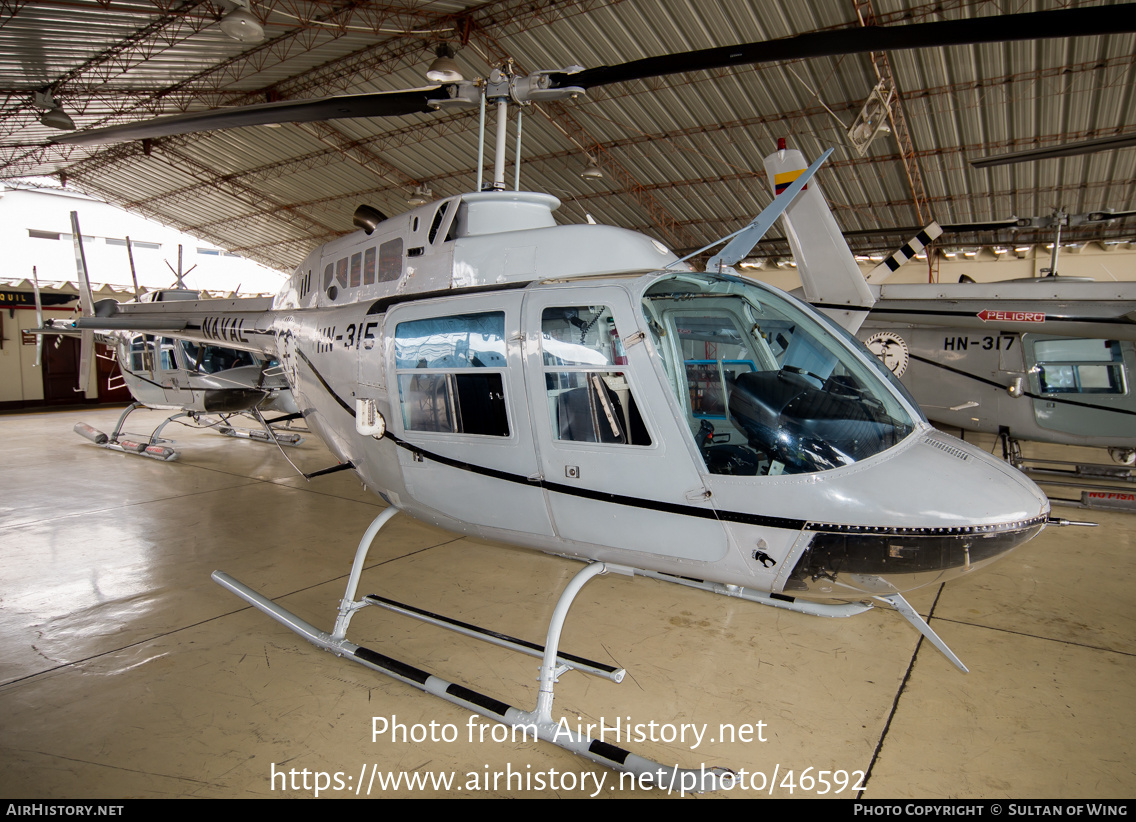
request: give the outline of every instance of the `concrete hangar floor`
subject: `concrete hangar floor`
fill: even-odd
[[[170,426],[183,456],[170,464],[98,449],[70,432],[78,420],[109,432],[118,409],[0,416],[0,641],[0,795],[8,798],[293,797],[354,795],[364,774],[372,796],[663,796],[663,791],[620,785],[617,775],[540,741],[494,741],[489,721],[317,649],[210,581],[210,572],[221,568],[329,631],[358,539],[384,504],[345,472],[306,482],[268,445]],[[557,686],[554,714],[576,724],[639,725],[658,740],[623,745],[638,754],[681,766],[722,765],[749,773],[749,785],[716,796],[812,797],[820,793],[847,798],[1129,798],[1136,795],[1136,608],[1130,591],[1136,543],[1133,515],[1061,509],[1061,516],[1099,521],[1100,528],[1053,528],[987,571],[910,598],[972,671],[961,674],[898,615],[881,608],[847,619],[825,619],[781,611],[650,580],[607,575],[587,584],[569,614],[561,649],[623,666],[629,674],[620,685],[571,672]],[[373,548],[360,588],[541,643],[551,608],[578,563],[450,534],[399,515]],[[535,704],[537,661],[373,608],[354,618],[351,640],[526,709]],[[323,447],[310,439],[289,453],[308,472],[332,464]],[[399,787],[380,788],[376,778],[402,778]],[[425,741],[402,741],[382,724]],[[723,730],[749,733],[729,742]]]

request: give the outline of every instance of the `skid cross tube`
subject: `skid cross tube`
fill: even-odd
[[[543,657],[545,646],[447,617],[376,595],[369,595],[365,597],[367,603],[483,641],[536,657]],[[626,674],[624,669],[571,654],[561,652],[557,658],[574,669],[586,673],[605,678],[617,683],[621,682]]]
[[[553,721],[551,713],[555,683],[560,674],[577,667],[573,658],[558,655],[558,645],[566,616],[577,593],[591,579],[612,570],[627,574],[631,569],[611,567],[599,562],[589,563],[574,576],[560,596],[549,623],[540,670],[540,688],[535,709],[527,712],[457,683],[450,682],[421,669],[348,641],[345,633],[354,613],[372,602],[354,599],[369,548],[380,530],[398,511],[392,505],[377,516],[361,539],[332,633],[319,629],[225,573],[216,570],[211,577],[223,587],[316,645],[494,721],[508,725],[529,737],[549,742],[598,764],[635,775],[637,784],[690,793],[732,788],[735,772],[722,768],[685,769],[649,760],[612,744],[571,731],[566,724]]]

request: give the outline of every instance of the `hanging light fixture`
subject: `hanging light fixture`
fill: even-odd
[[[605,175],[593,156],[589,156],[588,164],[584,170],[580,172],[580,177],[589,180],[599,180],[604,179]]]
[[[54,98],[53,92],[51,88],[36,92],[33,97],[33,105],[37,108],[47,110],[39,118],[40,123],[51,128],[62,130],[74,130],[76,127],[72,119]]]
[[[454,59],[455,53],[452,47],[447,43],[441,43],[435,50],[435,59],[431,64],[426,73],[426,78],[434,82],[447,83],[454,83],[462,81],[463,77]]]
[[[248,0],[227,0],[235,8],[223,16],[219,24],[221,29],[226,35],[235,40],[246,43],[258,43],[264,39],[264,30],[262,24],[250,10]]]
[[[432,201],[434,196],[430,188],[425,185],[420,185],[415,187],[414,192],[408,200],[408,204],[414,207],[424,205]]]
[[[72,119],[63,108],[58,106],[45,113],[40,117],[41,124],[55,129],[64,130],[74,130],[76,127]]]

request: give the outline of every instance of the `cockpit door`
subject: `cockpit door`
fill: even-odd
[[[717,561],[728,551],[725,531],[715,516],[703,478],[666,398],[667,387],[660,378],[642,338],[629,292],[618,286],[583,287],[577,284],[527,292],[524,303],[525,373],[542,480],[557,534],[567,540],[690,560]]]

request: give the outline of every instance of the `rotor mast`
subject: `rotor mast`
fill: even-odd
[[[552,87],[552,75],[569,76],[583,70],[579,65],[551,71],[540,71],[524,76],[514,74],[511,63],[494,69],[486,80],[473,82],[464,81],[455,85],[455,91],[450,100],[437,101],[438,108],[453,103],[468,103],[477,95],[480,99],[480,109],[477,190],[483,189],[483,170],[486,135],[485,116],[487,103],[493,103],[496,109],[495,150],[492,190],[504,190],[508,123],[508,107],[511,102],[518,106],[516,145],[516,167],[514,185],[519,191],[520,180],[522,108],[536,102],[573,98],[586,93],[584,88],[579,86]]]

